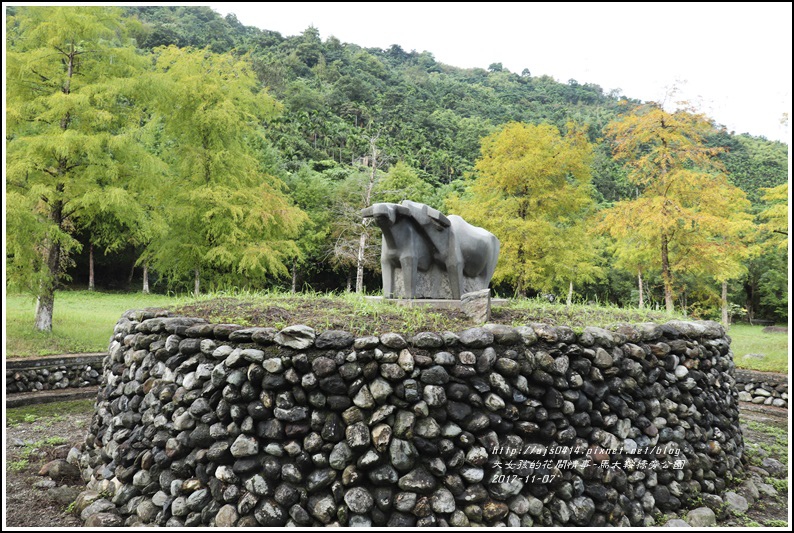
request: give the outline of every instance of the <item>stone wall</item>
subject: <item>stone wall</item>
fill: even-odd
[[[10,359],[6,361],[5,394],[97,386],[101,379],[102,364],[106,354],[92,354],[75,356],[54,356],[35,358]]]
[[[748,370],[740,370],[736,369],[736,377],[739,400],[764,405],[771,405],[777,407],[788,408],[788,376],[781,374],[767,373]]]
[[[318,333],[305,326],[246,328],[148,312],[127,312],[117,324],[107,357],[95,415],[80,463],[88,487],[77,503],[87,524],[186,526],[411,526],[652,525],[656,513],[676,510],[702,493],[720,493],[741,468],[742,441],[731,351],[723,327],[713,322],[676,322],[617,326],[613,331],[534,324],[522,328],[490,325],[457,333],[422,333],[409,337],[393,333],[355,338],[342,330]]]

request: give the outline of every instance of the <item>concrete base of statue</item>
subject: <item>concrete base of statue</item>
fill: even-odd
[[[463,294],[460,300],[450,299],[438,299],[422,298],[414,299],[398,298],[388,299],[381,296],[367,296],[367,300],[387,302],[396,305],[411,307],[425,306],[432,309],[447,310],[460,310],[475,321],[484,323],[490,321],[490,308],[505,305],[508,301],[507,299],[490,297],[490,289],[484,289],[482,290]]]

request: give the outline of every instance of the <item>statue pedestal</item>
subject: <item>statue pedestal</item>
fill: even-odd
[[[426,271],[419,271],[415,274],[416,284],[416,288],[415,299],[420,300],[430,299],[431,300],[441,300],[454,299],[449,284],[449,277],[447,271],[439,265],[433,265]],[[393,288],[395,298],[404,298],[407,293],[405,289],[402,267],[394,267],[394,284]],[[476,279],[463,276],[463,281],[462,294],[478,291],[487,287],[481,287],[481,282]]]
[[[482,290],[461,294],[461,306],[464,313],[470,318],[481,323],[485,323],[490,320],[491,312],[491,306],[490,289],[488,288]]]
[[[462,300],[446,299],[409,299],[401,298],[387,299],[381,296],[366,296],[367,300],[385,302],[392,304],[410,307],[424,306],[429,308],[443,310],[447,309],[458,310],[464,310],[464,306]],[[507,304],[508,300],[503,298],[489,298],[490,302],[490,307],[498,307]],[[481,322],[487,322],[487,318]],[[462,297],[466,297],[465,293]]]

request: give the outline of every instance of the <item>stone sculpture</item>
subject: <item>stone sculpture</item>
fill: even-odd
[[[363,217],[372,217],[382,231],[382,249],[381,260],[384,297],[460,299],[462,294],[487,289],[496,267],[501,243],[493,234],[481,228],[471,225],[459,216],[453,215],[447,216],[424,204],[404,200],[400,204],[388,203],[377,203],[361,211]]]

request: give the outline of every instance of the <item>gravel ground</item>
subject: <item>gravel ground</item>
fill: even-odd
[[[67,414],[35,421],[31,423],[23,422],[5,427],[5,448],[6,454],[5,475],[6,503],[4,517],[5,527],[82,527],[82,521],[75,515],[65,512],[70,496],[75,497],[85,488],[80,478],[67,479],[60,484],[70,489],[57,489],[62,495],[62,502],[57,501],[46,488],[37,488],[35,484],[50,479],[37,474],[42,466],[52,460],[66,457],[71,447],[80,445],[84,440],[91,418],[91,413],[79,414]]]

